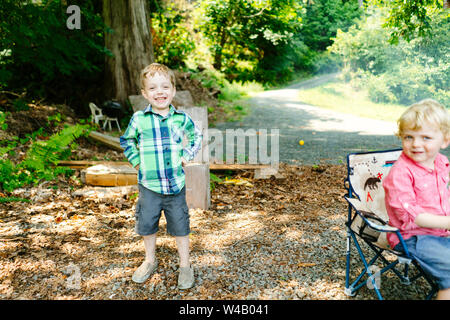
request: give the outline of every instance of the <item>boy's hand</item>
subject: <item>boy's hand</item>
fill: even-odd
[[[181,158],[182,167],[185,167],[187,164],[189,162],[182,157]]]
[[[135,166],[135,168],[138,172],[139,170],[140,164],[139,166],[139,164]]]

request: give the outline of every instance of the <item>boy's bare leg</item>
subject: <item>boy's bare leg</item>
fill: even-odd
[[[450,300],[450,288],[446,289],[443,289],[438,292],[437,296],[437,300]]]
[[[132,277],[132,280],[137,283],[142,283],[146,281],[151,274],[155,271],[157,266],[157,262],[155,257],[156,237],[156,233],[148,236],[143,236],[145,251],[145,261],[137,268]]]
[[[150,263],[153,264],[155,263],[155,259],[156,239],[156,233],[153,234],[145,236],[143,236],[145,250],[146,258],[145,256],[145,261]]]
[[[190,244],[189,239],[189,235],[185,236],[177,236],[176,239],[177,247],[180,259],[180,267],[188,267],[190,266],[189,255],[190,247],[189,249]]]

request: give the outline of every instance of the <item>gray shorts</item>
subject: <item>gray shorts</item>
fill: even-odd
[[[150,190],[139,184],[139,199],[136,208],[135,216],[136,220],[135,230],[137,234],[144,236],[156,233],[159,229],[159,220],[161,216],[161,211],[164,210],[164,214],[167,222],[167,232],[174,236],[185,236],[190,233],[189,210],[186,202],[185,187],[178,194],[170,195],[163,195]]]

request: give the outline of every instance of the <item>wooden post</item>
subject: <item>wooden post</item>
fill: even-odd
[[[190,164],[184,168],[186,176],[186,196],[188,207],[193,208],[198,208],[206,210],[210,207],[210,179],[209,160],[208,137],[208,126],[207,107],[178,107],[178,109],[187,113],[192,119],[196,125],[201,131],[203,136],[201,149]]]

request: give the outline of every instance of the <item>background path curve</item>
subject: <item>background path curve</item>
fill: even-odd
[[[216,124],[216,128],[222,130],[229,128],[258,129],[279,129],[280,134],[279,141],[280,162],[309,165],[323,163],[339,164],[344,162],[348,153],[355,152],[396,148],[402,147],[400,141],[394,134],[396,127],[396,123],[359,117],[316,107],[300,102],[297,93],[304,88],[309,88],[330,80],[336,74],[331,74],[311,79],[282,89],[265,91],[247,100],[250,106],[250,113],[240,121]],[[299,146],[299,140],[304,140],[304,146]]]

